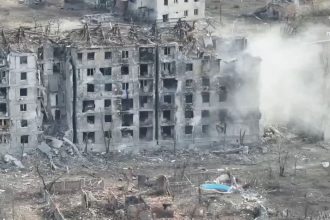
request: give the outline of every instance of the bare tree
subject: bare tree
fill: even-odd
[[[218,122],[220,123],[216,124],[216,129],[218,133],[220,138],[221,138],[221,137],[223,133],[223,141],[225,146],[226,142],[226,123],[224,122]],[[221,140],[220,141],[221,143]]]
[[[84,138],[85,148],[84,149],[84,153],[87,154],[88,150],[88,137],[89,133],[88,132]]]
[[[21,146],[20,150],[21,148],[20,157],[21,162],[22,161],[24,156],[25,144],[23,143],[22,142]]]
[[[47,203],[48,201],[48,196],[50,191],[52,190],[53,186],[57,180],[58,180],[65,174],[62,174],[56,177],[51,181],[47,184],[43,174],[41,172],[39,166],[39,164],[36,164],[36,171],[38,175],[38,176],[41,180],[43,187],[44,192],[45,190],[44,198]]]
[[[278,157],[279,172],[279,176],[284,177],[285,170],[289,156],[289,152],[284,150],[283,151],[282,142],[283,141],[279,140],[277,145]]]
[[[239,138],[239,142],[240,146],[244,145],[244,140],[246,132],[244,129],[243,132],[241,128],[240,130]]]

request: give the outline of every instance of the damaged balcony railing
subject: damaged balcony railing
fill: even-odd
[[[139,51],[140,62],[153,62],[155,58],[154,49],[155,48],[140,48]]]
[[[141,111],[139,115],[139,118],[140,126],[143,126],[152,125],[153,120],[153,116],[152,112],[142,111]]]
[[[92,111],[96,110],[95,109],[95,104],[93,100],[85,100],[87,101],[83,101],[83,112]]]
[[[153,107],[153,97],[151,96],[140,96],[139,100],[140,104],[140,108],[145,109],[152,109]]]

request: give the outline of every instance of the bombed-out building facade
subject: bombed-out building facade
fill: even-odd
[[[31,42],[27,44],[23,29],[19,29],[13,33],[7,33],[7,39],[2,31],[0,63],[0,138],[1,152],[19,152],[35,148],[41,139],[43,131],[42,127],[43,115],[42,111],[44,99],[45,88],[37,55]]]
[[[81,150],[92,151],[128,150],[137,151],[144,149],[152,149],[158,146],[177,147],[199,147],[243,142],[252,143],[258,141],[260,116],[259,109],[258,78],[260,60],[245,53],[247,40],[242,37],[224,39],[199,33],[192,36],[193,28],[179,19],[172,32],[158,30],[158,35],[148,29],[138,30],[134,27],[116,25],[112,27],[99,25],[95,26],[86,25],[80,29],[72,30],[63,37],[55,40],[45,36],[39,36],[29,53],[22,50],[14,52],[13,47],[8,47],[1,67],[3,79],[1,90],[5,95],[1,100],[2,143],[8,148],[21,149],[22,144],[26,147],[35,148],[45,135],[52,135],[56,129],[79,146]],[[1,40],[9,45],[6,41],[10,36],[4,32]],[[25,38],[32,37],[26,33]]]
[[[70,54],[70,60],[67,73],[67,103],[68,123],[73,132],[73,141],[91,150],[100,150],[121,148],[137,150],[158,146],[209,146],[219,142],[226,143],[238,143],[243,135],[246,142],[257,142],[259,134],[259,118],[260,120],[258,93],[258,68],[260,60],[244,53],[247,41],[243,38],[222,39],[217,37],[203,36],[190,42],[184,42],[179,39],[173,40],[163,35],[162,40],[156,39],[138,39],[136,35],[131,35],[129,30],[127,35],[118,35],[114,29],[108,30],[99,26],[71,33],[75,43],[71,45]]]

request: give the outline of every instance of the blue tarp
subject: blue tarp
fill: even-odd
[[[229,192],[231,189],[231,187],[227,185],[219,184],[202,184],[201,187],[201,189],[206,190],[216,190],[224,192]]]

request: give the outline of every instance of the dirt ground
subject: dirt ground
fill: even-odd
[[[64,0],[47,0],[44,4],[38,5],[30,5],[20,4],[18,0],[1,0],[0,9],[0,27],[9,28],[16,28],[22,26],[34,27],[36,23],[43,26],[47,25],[49,21],[59,20],[61,24],[61,29],[66,30],[74,28],[81,24],[80,20],[83,15],[89,14],[100,13],[105,12],[92,6],[83,4],[64,4]]]

